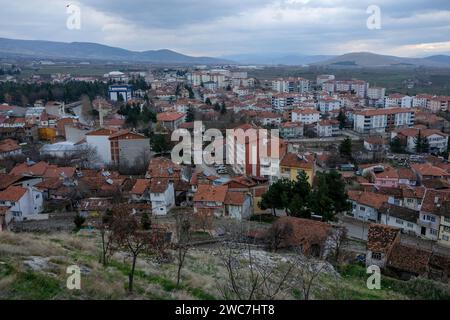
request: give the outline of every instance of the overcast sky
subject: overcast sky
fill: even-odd
[[[367,51],[405,56],[421,56],[444,53],[450,54],[450,0],[222,0],[80,0],[76,1],[54,0],[0,0],[0,37],[41,40],[96,42],[138,51],[167,48],[187,54],[216,56],[251,53],[266,53],[339,54],[358,51]],[[78,5],[81,9],[81,30],[70,30],[66,27],[67,5]],[[381,10],[381,30],[368,30],[366,22],[370,15],[366,11],[370,5],[377,5]]]

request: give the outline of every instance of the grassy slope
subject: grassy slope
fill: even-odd
[[[183,274],[182,288],[176,289],[175,280],[176,268],[174,264],[166,264],[160,265],[144,260],[139,261],[134,295],[127,295],[126,289],[129,266],[123,257],[117,256],[108,268],[104,269],[98,262],[99,244],[95,236],[65,234],[61,233],[49,235],[0,233],[0,299],[219,299],[220,295],[217,289],[217,280],[225,277],[217,257],[208,250],[191,250]],[[323,275],[314,291],[314,297],[318,299],[407,299],[415,296],[400,284],[396,282],[394,287],[390,281],[388,286],[396,290],[388,288],[378,291],[368,290],[365,285],[364,270],[355,268],[342,269],[343,277],[337,281]],[[75,264],[88,271],[82,277],[81,283],[82,289],[78,291],[69,291],[65,286],[67,275],[65,271],[67,267]],[[34,256],[48,258],[49,267],[39,271],[32,271],[22,262]],[[296,298],[299,294],[295,289],[291,298]],[[445,298],[443,295],[434,297]]]

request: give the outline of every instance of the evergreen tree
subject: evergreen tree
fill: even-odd
[[[352,157],[352,142],[350,138],[346,138],[340,145],[339,147],[339,151],[340,155],[349,159]]]
[[[342,111],[344,110],[340,110],[339,114],[337,118],[338,122],[339,120],[340,126],[339,124],[340,129],[343,129],[345,127],[347,120],[347,118],[344,112]]]
[[[391,151],[395,153],[403,153],[404,151],[404,147],[399,137],[395,137],[391,140],[390,145]]]

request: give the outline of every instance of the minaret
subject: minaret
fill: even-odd
[[[103,119],[102,106],[100,102],[99,104],[99,108],[98,106],[100,124],[100,128],[103,128]]]

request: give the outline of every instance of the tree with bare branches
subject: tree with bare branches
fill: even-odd
[[[338,228],[334,228],[330,234],[329,241],[330,242],[329,246],[331,251],[329,255],[332,261],[332,263],[334,263],[338,264],[340,261],[342,254],[342,250],[346,240],[347,240],[347,228],[343,227],[336,227]]]
[[[181,275],[182,269],[184,265],[186,256],[191,246],[191,216],[188,212],[184,212],[180,211],[175,213],[175,224],[176,234],[177,240],[175,246],[176,251],[177,269],[177,287],[180,287]]]
[[[309,256],[304,255],[299,252],[293,262],[297,266],[291,271],[289,282],[293,290],[299,290],[301,293],[301,298],[304,300],[310,300],[312,290],[317,283],[318,278],[323,271],[326,266],[326,262],[317,260]]]
[[[145,230],[136,216],[129,211],[127,204],[124,205],[116,205],[113,209],[113,218],[112,229],[114,241],[118,248],[122,249],[130,255],[132,260],[129,275],[128,289],[131,294],[133,291],[134,278],[137,260],[140,255],[145,253],[150,254],[158,253],[164,247],[159,243],[165,240],[162,233],[158,229],[153,227],[149,230]]]

